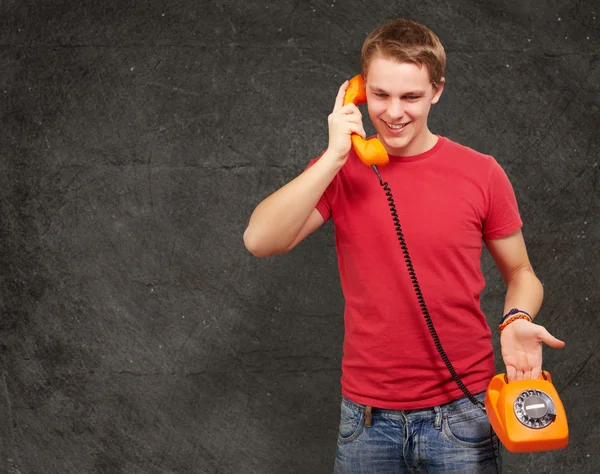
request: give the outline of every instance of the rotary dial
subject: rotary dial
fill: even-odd
[[[538,429],[544,428],[554,421],[556,414],[555,406],[551,398],[545,393],[539,390],[532,389],[524,391],[518,396],[514,404],[514,411],[517,418],[522,424],[529,428]]]

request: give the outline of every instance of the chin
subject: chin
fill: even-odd
[[[379,134],[380,139],[384,145],[389,154],[397,155],[408,146],[411,142],[413,136],[401,137],[391,137],[381,134]]]

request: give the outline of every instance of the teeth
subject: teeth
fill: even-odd
[[[403,124],[395,125],[390,124],[386,122],[387,126],[392,129],[400,129],[404,128],[407,124],[408,123]]]

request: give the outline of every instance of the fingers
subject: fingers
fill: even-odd
[[[344,133],[355,133],[365,138],[366,135],[362,123],[362,115],[358,107],[354,104],[350,103],[336,110],[329,115],[328,120],[330,129],[341,131]]]
[[[540,370],[539,368],[531,368],[521,369],[513,368],[515,374],[513,380],[528,380],[532,379],[539,378]],[[537,372],[537,376],[533,375]],[[511,379],[509,376],[509,382]]]
[[[507,377],[509,381],[519,381],[524,380],[539,379],[541,374],[541,369],[542,363],[541,358],[532,357],[522,354],[516,358],[511,362],[505,364],[506,368]]]
[[[547,344],[551,347],[559,349],[565,347],[565,342],[556,338],[549,333],[544,327],[540,327],[540,334],[539,339]]]
[[[352,123],[350,127],[350,131],[353,133],[357,134],[363,138],[364,139],[366,139],[366,134],[361,122],[356,124]]]
[[[362,120],[362,115],[358,107],[354,103],[350,103],[335,110],[329,115],[328,119],[330,123],[335,120],[342,118],[345,120],[350,119],[358,120]]]
[[[359,108],[354,104],[350,103],[338,109],[340,112],[346,115],[357,115],[362,118],[362,115]]]
[[[506,366],[507,373],[507,377],[509,382],[515,380],[516,380],[516,378],[517,372],[515,367],[510,365],[508,366]]]
[[[509,382],[513,381],[526,380],[536,379],[540,378],[541,372],[541,367],[533,367],[525,369],[518,369],[513,366],[507,366],[506,369],[507,370],[506,374]]]
[[[328,117],[329,133],[329,149],[333,150],[340,156],[347,156],[351,144],[350,135],[355,134],[366,140],[366,134],[362,122],[362,115],[358,107],[353,103],[344,104],[344,97],[348,87],[349,81],[345,81],[340,87],[338,92],[333,110]]]
[[[335,112],[336,111],[340,109],[343,105],[345,92],[348,86],[349,82],[347,79],[340,87],[337,95],[336,98],[333,111]]]
[[[541,367],[533,367],[526,369],[521,370],[514,367],[507,367],[507,376],[509,381],[520,380],[532,380],[539,379],[541,374]]]
[[[355,114],[350,115],[344,116],[344,120],[348,123],[362,124],[362,118],[359,116]]]
[[[522,370],[518,370],[517,368],[515,376],[515,380],[524,380],[524,374]]]

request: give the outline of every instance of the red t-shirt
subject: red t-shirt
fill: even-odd
[[[442,404],[464,396],[450,375],[436,349],[419,306],[396,233],[385,193],[372,169],[364,165],[352,150],[347,162],[334,178],[317,204],[317,208],[325,220],[333,218],[339,272],[345,303],[345,330],[341,382],[343,395],[354,402],[381,408],[408,410]],[[378,167],[382,180],[389,183],[410,256],[428,309],[445,352],[465,385],[473,394],[485,390],[495,371],[490,329],[480,308],[480,295],[485,283],[480,267],[482,239],[495,239],[517,231],[522,225],[513,189],[504,171],[493,157],[480,153],[440,136],[435,146],[422,154],[408,157],[390,157],[390,164]]]

